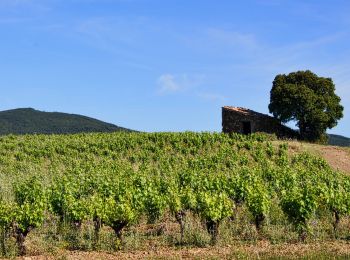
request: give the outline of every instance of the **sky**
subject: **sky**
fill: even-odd
[[[350,137],[350,0],[247,0],[243,1],[227,0],[0,0],[0,110],[29,107],[44,111],[55,111],[86,115],[121,126],[142,131],[221,131],[221,107],[226,105],[244,107],[267,114],[273,78],[277,75],[308,69],[320,76],[332,78],[344,109],[344,117],[330,132]]]

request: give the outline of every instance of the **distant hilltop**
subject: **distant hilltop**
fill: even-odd
[[[329,138],[328,142],[330,145],[341,146],[350,147],[350,138],[345,137],[343,136],[331,134],[328,134]]]
[[[132,130],[101,121],[90,117],[80,115],[56,112],[45,112],[36,110],[32,108],[17,108],[19,109],[8,110],[0,112],[0,135],[15,134],[67,134],[87,132],[104,132],[127,131],[132,131]]]

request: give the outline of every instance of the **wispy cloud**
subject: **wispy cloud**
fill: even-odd
[[[145,52],[139,52],[140,49],[144,50],[142,44],[146,36],[147,37],[151,37],[152,33],[152,24],[144,17],[120,17],[102,16],[100,17],[91,17],[86,19],[78,20],[72,29],[72,37],[76,38],[81,42],[93,48],[98,49],[116,56],[118,56],[119,61],[125,63],[125,65],[139,69],[148,70],[153,70],[153,67],[143,62],[141,63],[138,61],[145,58]]]
[[[114,46],[117,44],[121,44],[125,46],[135,46],[142,42],[143,37],[148,34],[152,33],[152,25],[147,18],[138,16],[134,17],[103,16],[99,17],[92,17],[78,21],[74,27],[74,31],[80,35],[97,42],[97,44],[101,44],[102,41],[105,45]]]
[[[340,83],[336,85],[336,90],[337,94],[341,97],[343,105],[344,104],[350,104],[350,78],[346,81],[340,82]],[[350,107],[349,105],[345,108],[349,111],[350,111]]]
[[[211,57],[220,58],[240,58],[248,56],[253,57],[255,52],[260,46],[255,34],[251,32],[243,30],[244,31],[228,29],[224,27],[216,26],[218,27],[209,27],[193,28],[190,33],[183,33],[178,39],[180,44],[196,53],[201,53],[205,59]]]
[[[306,41],[299,41],[292,43],[277,46],[265,44],[266,45],[261,44],[256,49],[253,57],[246,56],[246,59],[242,63],[234,65],[237,68],[244,70],[256,70],[261,72],[284,73],[295,70],[306,69],[311,69],[317,65],[316,67],[320,67],[321,63],[314,64],[313,60],[318,60],[320,55],[325,54],[324,50],[321,54],[317,51],[327,48],[327,47],[338,43],[349,36],[347,32],[337,32],[332,34],[326,35]],[[328,60],[328,69],[330,69],[330,64]]]
[[[256,48],[258,45],[254,34],[248,33],[244,33],[236,31],[226,30],[219,28],[210,28],[206,30],[206,34],[208,38],[208,40],[212,41],[218,44],[234,47],[241,47],[249,49]]]
[[[34,1],[30,0],[0,0],[0,6],[5,7],[12,7],[21,5],[26,4],[28,4]]]
[[[0,0],[0,7],[5,9],[12,9],[16,8],[16,9],[20,8],[22,9],[27,8],[34,9],[40,11],[46,11],[51,10],[51,9],[48,4],[49,4],[49,1],[29,0]]]
[[[225,96],[218,94],[213,93],[199,92],[198,94],[197,92],[197,97],[202,98],[200,99],[207,100],[213,102],[223,103],[227,102],[228,98]]]
[[[0,24],[13,24],[25,22],[29,21],[30,19],[21,18],[19,17],[0,17]]]
[[[0,0],[0,24],[22,24],[26,27],[28,27],[32,21],[39,20],[42,15],[47,13],[51,11],[52,9],[49,3],[50,1],[45,2],[33,0]]]
[[[172,94],[185,92],[191,97],[207,101],[212,102],[223,104],[229,99],[225,96],[217,93],[210,92],[204,91],[206,90],[201,90],[201,85],[205,84],[204,79],[204,75],[190,75],[184,74],[180,75],[168,74],[164,74],[159,77],[157,81],[158,87],[158,92],[161,94]]]
[[[260,0],[256,1],[257,4],[267,6],[278,6],[284,4],[282,3],[286,3],[286,1],[284,0],[267,0],[261,1]]]
[[[185,88],[186,87],[180,84],[182,83],[177,82],[174,75],[170,74],[162,74],[158,79],[158,84],[160,87],[160,92],[164,93],[167,92],[176,92]]]
[[[79,22],[75,27],[75,31],[83,35],[85,35],[96,38],[100,38],[104,36],[105,34],[109,34],[111,30],[112,25],[108,22],[106,18],[100,17],[93,17],[95,18],[90,18]]]
[[[190,76],[186,74],[178,75],[171,74],[167,73],[162,75],[157,79],[157,83],[159,87],[159,92],[163,94],[170,93],[180,92],[189,90],[198,86],[202,83],[204,76],[202,75],[192,75]]]

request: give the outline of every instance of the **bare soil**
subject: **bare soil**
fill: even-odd
[[[321,150],[322,155],[334,169],[342,171],[350,174],[350,155],[346,148],[342,148],[334,146],[323,146],[325,147],[321,147],[320,152]]]
[[[320,145],[302,142],[292,141],[289,143],[290,153],[293,154],[299,153],[304,151],[319,156],[323,157],[329,164],[333,169],[341,171],[347,174],[350,174],[350,148],[344,147],[333,146],[325,145]],[[281,143],[278,140],[277,144]]]

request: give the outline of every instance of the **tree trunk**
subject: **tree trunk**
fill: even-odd
[[[18,233],[16,236],[16,242],[18,247],[19,253],[20,256],[24,256],[26,253],[26,248],[24,244],[25,240],[25,237],[23,233]]]
[[[234,201],[234,205],[236,206],[232,207],[232,214],[229,218],[230,221],[235,221],[238,215],[239,208],[242,206],[243,202],[242,200],[239,199],[235,200]]]
[[[115,233],[117,238],[116,245],[116,249],[120,249],[120,245],[123,241],[123,236],[122,232],[124,227],[127,226],[128,223],[125,221],[116,221],[118,222],[114,222],[112,226],[111,226]]]
[[[265,216],[262,214],[258,214],[260,215],[255,216],[255,224],[257,232],[260,233],[262,226],[264,219],[265,221]]]
[[[299,125],[299,128],[300,136],[302,140],[306,140],[307,138],[306,125],[304,121],[303,120],[299,120],[298,127]]]
[[[304,220],[303,226],[300,227],[299,234],[299,240],[304,243],[306,240],[308,233],[307,222],[308,221]]]
[[[180,241],[181,245],[183,242],[185,227],[185,222],[186,212],[182,210],[182,211],[177,212],[175,215],[175,217],[177,221],[180,225],[180,231],[181,237],[180,236]]]
[[[337,210],[333,210],[334,214],[335,220],[333,224],[333,226],[336,239],[337,237],[337,231],[339,226],[340,220],[340,215],[338,211]]]
[[[16,241],[20,256],[24,256],[26,253],[25,240],[28,234],[32,229],[32,227],[28,227],[27,229],[23,231],[23,230],[17,227],[15,227],[15,235]]]
[[[74,228],[77,230],[80,230],[82,225],[82,221],[81,220],[77,220],[72,223]]]
[[[219,222],[218,222],[211,220],[207,220],[206,223],[207,230],[208,232],[211,236],[211,242],[214,246],[216,244],[218,235],[219,227]]]
[[[6,228],[4,228],[0,231],[2,231],[1,238],[1,247],[2,255],[5,256],[6,256],[6,236],[7,232]]]
[[[99,240],[99,236],[100,230],[102,226],[102,222],[100,218],[99,217],[95,217],[93,221],[94,225],[94,234],[93,249],[96,249],[97,247],[98,242]]]
[[[306,230],[302,230],[299,235],[299,240],[304,243],[306,241],[307,235],[307,231]]]

